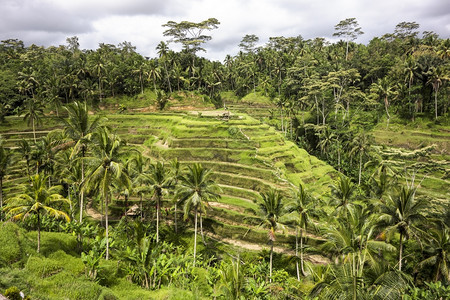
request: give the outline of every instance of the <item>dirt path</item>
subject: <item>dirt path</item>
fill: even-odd
[[[264,249],[268,249],[271,247],[268,245],[263,245],[246,242],[238,240],[235,240],[227,238],[223,238],[208,232],[204,234],[217,241],[232,245],[244,249],[254,251],[260,251]],[[309,255],[305,254],[305,260],[309,261],[315,264],[327,264],[331,262],[328,259],[319,255]],[[274,246],[274,252],[294,256],[296,251],[278,246]]]
[[[86,214],[96,220],[101,221],[102,219],[102,215],[96,210],[92,207],[92,201],[90,201],[86,206]]]

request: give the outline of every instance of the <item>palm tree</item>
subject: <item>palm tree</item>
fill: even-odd
[[[182,177],[182,173],[183,171],[181,167],[180,163],[176,157],[175,159],[174,159],[170,162],[170,166],[171,186],[176,188],[181,177]],[[175,231],[177,234],[177,213],[178,209],[177,206],[178,202],[175,198],[174,205],[174,221]]]
[[[395,233],[399,233],[398,262],[398,270],[402,271],[403,242],[404,239],[409,239],[410,236],[418,237],[418,232],[420,232],[418,225],[426,219],[423,215],[423,211],[426,206],[424,200],[418,200],[415,198],[416,188],[412,186],[405,187],[403,186],[395,197],[389,197],[386,201],[386,203],[381,203],[381,214],[379,217],[379,225],[385,228],[385,233],[389,236]]]
[[[30,165],[32,158],[32,150],[30,145],[28,141],[24,139],[23,139],[19,141],[17,146],[17,150],[21,156],[21,158],[25,160],[27,169],[27,175],[29,178],[31,174],[30,171]]]
[[[336,184],[331,186],[333,197],[335,201],[336,206],[335,210],[338,215],[345,215],[351,203],[352,198],[355,191],[355,187],[349,178],[343,175],[339,175],[339,179]]]
[[[371,146],[372,135],[366,135],[363,131],[355,136],[352,142],[352,147],[350,151],[350,155],[358,155],[359,157],[359,168],[358,185],[362,184],[361,183],[362,170],[363,164],[362,165],[363,160],[363,156],[367,156]]]
[[[438,99],[437,99],[440,88],[443,84],[445,80],[450,80],[450,79],[443,68],[439,68],[431,67],[430,72],[429,70],[428,74],[430,78],[427,83],[431,84],[433,88],[435,95],[435,119],[437,119],[438,115]]]
[[[268,228],[269,243],[271,244],[269,267],[270,265],[270,283],[272,279],[273,257],[273,250],[275,239],[275,233],[278,228],[284,229],[284,225],[280,223],[280,217],[286,212],[284,209],[283,197],[279,191],[271,189],[267,192],[260,193],[262,201],[258,203],[259,209],[258,215],[262,220],[261,226]]]
[[[138,195],[140,200],[140,217],[142,222],[144,217],[143,214],[143,198],[145,194],[150,192],[152,189],[148,186],[149,182],[148,173],[149,171],[150,159],[145,157],[138,151],[137,155],[132,157],[128,164],[128,170],[130,178],[131,179],[134,193]]]
[[[2,210],[3,206],[3,180],[4,178],[7,174],[8,167],[12,164],[12,154],[9,149],[4,147],[3,142],[0,135],[0,211]],[[0,218],[1,221],[3,219],[1,218]],[[1,214],[0,217],[2,216]]]
[[[449,272],[450,264],[450,231],[448,227],[442,222],[438,221],[428,232],[429,239],[427,244],[425,247],[425,252],[427,257],[418,264],[418,268],[428,268],[430,265],[435,271],[434,281],[437,281],[443,279],[446,284],[450,283],[450,270]]]
[[[166,57],[169,49],[166,43],[162,41],[161,41],[156,48],[156,49],[158,52],[160,59],[161,60],[163,61],[166,78],[168,85],[170,94],[172,91],[170,80],[166,63]]]
[[[76,154],[80,153],[81,157],[81,182],[83,182],[85,174],[84,158],[87,152],[89,140],[94,131],[98,128],[101,119],[98,115],[94,120],[90,120],[88,108],[86,103],[74,102],[64,108],[68,114],[67,119],[64,119],[65,126],[64,130],[65,132],[75,144],[73,149],[72,156]],[[80,216],[79,217],[80,223],[82,222],[84,205],[84,190],[81,189],[79,197]]]
[[[156,242],[159,243],[159,228],[160,216],[161,202],[163,197],[163,193],[171,186],[171,179],[169,175],[168,170],[162,162],[159,161],[155,164],[151,164],[148,174],[148,179],[150,186],[153,191],[153,195],[156,201],[156,218],[157,222],[156,231]]]
[[[374,240],[376,233],[376,215],[372,214],[369,208],[359,205],[353,205],[348,207],[346,215],[339,217],[323,228],[323,236],[328,240],[320,246],[324,252],[330,253],[338,260],[339,264],[332,269],[331,276],[327,281],[318,284],[314,287],[315,293],[319,292],[324,299],[329,292],[335,293],[337,288],[341,287],[341,293],[347,293],[344,299],[366,299],[368,289],[365,268],[375,265],[380,262],[376,258],[380,251],[392,251],[396,248],[389,244],[381,241]]]
[[[286,210],[292,213],[292,218],[295,223],[296,227],[296,245],[295,254],[298,258],[298,233],[300,230],[300,269],[299,266],[298,261],[296,261],[297,278],[300,282],[300,271],[303,276],[305,276],[304,264],[303,251],[303,232],[307,230],[308,225],[309,225],[313,207],[312,197],[305,189],[302,184],[300,184],[298,190],[295,192],[293,201],[287,204]]]
[[[103,198],[105,207],[106,241],[106,260],[109,260],[109,238],[108,215],[108,206],[113,184],[122,185],[129,187],[130,185],[128,174],[126,172],[121,158],[124,154],[122,150],[123,143],[118,136],[112,134],[104,127],[100,127],[93,138],[95,142],[92,152],[93,156],[87,158],[88,162],[93,167],[86,177],[84,188],[89,191],[98,190]]]
[[[198,215],[200,215],[200,224],[201,230],[203,233],[202,224],[202,213],[206,213],[206,207],[208,207],[208,201],[220,198],[219,192],[221,190],[211,178],[210,179],[212,170],[204,168],[201,164],[195,163],[193,165],[189,166],[186,174],[180,178],[179,185],[177,189],[176,198],[179,199],[179,203],[183,203],[184,215],[187,218],[191,210],[194,210],[194,266],[196,261],[197,235],[197,231]]]
[[[378,95],[378,97],[382,98],[384,102],[385,109],[387,117],[387,127],[389,126],[390,116],[389,111],[388,109],[390,104],[389,101],[390,97],[396,94],[394,90],[394,87],[387,77],[384,77],[380,79],[379,78],[377,82],[372,84],[371,88],[371,92]]]
[[[67,213],[62,210],[64,204],[70,205],[70,201],[62,196],[59,192],[63,191],[61,186],[53,186],[48,189],[46,185],[48,178],[48,176],[37,174],[31,177],[31,185],[25,185],[24,192],[5,201],[7,204],[4,209],[9,217],[15,220],[23,220],[35,215],[37,216],[38,236],[37,252],[39,253],[40,249],[40,240],[41,216],[48,215],[57,219],[64,219],[68,222],[71,220]]]
[[[28,120],[28,126],[32,126],[34,141],[36,144],[36,132],[35,127],[41,123],[41,119],[44,115],[43,111],[44,107],[44,104],[40,101],[34,98],[29,98],[29,99],[25,101],[25,108],[24,120]]]

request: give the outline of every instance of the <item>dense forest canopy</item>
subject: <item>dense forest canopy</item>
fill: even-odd
[[[327,116],[332,112],[348,111],[350,107],[366,110],[384,111],[389,118],[389,111],[394,111],[406,118],[413,119],[419,113],[433,114],[436,118],[448,112],[448,79],[449,39],[443,39],[432,32],[425,31],[419,37],[419,24],[412,22],[403,22],[397,25],[393,33],[374,38],[366,45],[354,43],[357,36],[363,33],[356,20],[352,18],[341,21],[335,28],[335,35],[343,39],[333,45],[321,38],[305,40],[301,37],[272,37],[266,45],[255,48],[258,36],[246,35],[240,44],[242,51],[234,57],[228,55],[223,62],[212,61],[196,56],[196,52],[203,49],[200,45],[212,38],[201,31],[216,29],[219,23],[215,18],[198,23],[186,22],[168,22],[165,34],[183,45],[182,52],[173,52],[165,41],[156,46],[159,58],[146,58],[139,54],[130,42],[124,42],[118,45],[102,44],[95,50],[80,50],[77,37],[67,38],[67,45],[45,48],[32,45],[26,48],[22,41],[14,39],[2,41],[0,46],[1,74],[1,102],[3,115],[10,114],[30,98],[57,109],[62,103],[70,103],[76,99],[92,101],[99,104],[102,98],[119,95],[135,95],[150,87],[168,92],[176,90],[198,90],[210,97],[217,106],[221,105],[220,92],[231,90],[241,97],[252,91],[260,91],[279,102],[281,106],[304,109],[314,107],[320,115],[320,122],[326,123]]]
[[[16,39],[0,41],[0,129],[8,138],[0,138],[0,283],[10,297],[19,294],[18,286],[32,296],[58,299],[57,286],[76,299],[156,298],[161,299],[395,299],[435,299],[449,297],[450,212],[448,208],[448,133],[450,105],[450,40],[428,31],[420,32],[416,22],[400,22],[392,32],[373,39],[366,45],[355,42],[364,32],[354,17],[340,21],[334,29],[339,41],[333,44],[322,38],[271,37],[266,45],[258,46],[259,36],[247,33],[239,43],[240,52],[219,62],[197,56],[212,37],[206,33],[219,27],[219,20],[211,18],[199,23],[170,21],[163,25],[168,41],[157,44],[158,58],[143,57],[130,42],[100,45],[96,50],[82,50],[76,36],[67,38],[66,45],[48,47],[28,46]],[[416,134],[445,140],[439,146],[420,143],[404,150],[375,142],[374,128],[390,136],[390,128],[410,123],[437,128],[437,132]],[[204,110],[190,114],[167,110],[167,103],[184,98],[199,99]],[[259,253],[224,246],[220,238],[231,240],[239,235],[262,245]],[[155,102],[150,111],[165,111],[161,114],[138,114],[145,109],[127,112],[126,104],[148,98]],[[264,110],[262,121],[237,111],[237,107],[251,111]],[[171,43],[181,43],[180,53],[170,49]],[[245,102],[247,96],[258,99]]]

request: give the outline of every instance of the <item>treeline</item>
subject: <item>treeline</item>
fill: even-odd
[[[312,109],[318,123],[325,124],[331,115],[336,114],[346,116],[351,108],[374,111],[385,114],[388,120],[392,111],[407,119],[413,119],[418,113],[425,113],[436,118],[448,113],[449,101],[448,91],[450,40],[440,38],[436,33],[425,31],[419,38],[419,25],[414,22],[403,22],[397,25],[393,33],[374,38],[366,45],[354,43],[355,38],[362,33],[355,19],[346,19],[336,26],[336,35],[344,39],[332,44],[321,38],[306,40],[301,37],[272,37],[265,46],[256,47],[259,38],[254,35],[245,35],[239,45],[241,50],[235,57],[228,55],[223,62],[210,61],[195,54],[200,48],[190,47],[188,43],[179,53],[170,50],[167,43],[161,42],[156,46],[158,58],[148,58],[139,54],[128,41],[118,45],[102,44],[95,50],[80,50],[77,37],[67,38],[67,45],[46,48],[33,45],[25,47],[22,41],[13,39],[2,41],[0,45],[0,98],[2,115],[11,114],[28,100],[40,101],[56,110],[62,104],[84,99],[99,104],[103,98],[121,95],[137,95],[147,88],[168,93],[181,90],[197,90],[209,96],[217,107],[221,105],[220,91],[232,91],[240,97],[256,90],[271,98],[284,110],[292,112],[293,117],[298,110]]]

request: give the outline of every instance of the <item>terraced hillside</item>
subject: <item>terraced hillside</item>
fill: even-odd
[[[144,155],[156,159],[170,160],[176,158],[184,165],[195,162],[214,170],[213,177],[222,189],[222,197],[219,202],[211,203],[211,208],[204,222],[212,235],[225,239],[230,239],[240,243],[267,244],[267,232],[257,227],[259,221],[248,210],[257,208],[255,201],[260,197],[258,192],[264,192],[272,188],[278,189],[288,198],[293,190],[301,182],[317,197],[328,197],[331,182],[337,173],[334,169],[283,138],[281,134],[270,127],[245,114],[238,114],[224,117],[224,111],[204,112],[193,112],[182,114],[116,115],[108,117],[108,122],[130,144],[141,150]],[[294,235],[280,236],[278,242],[286,245],[294,242]],[[310,243],[314,243],[315,238],[310,235]]]
[[[279,190],[287,197],[291,196],[292,189],[302,183],[317,197],[328,197],[331,182],[337,173],[334,169],[283,138],[283,136],[272,128],[245,114],[228,114],[224,111],[203,111],[184,113],[124,114],[107,115],[106,123],[115,129],[118,134],[132,146],[140,150],[144,155],[154,159],[169,160],[177,157],[183,166],[196,161],[206,167],[214,170],[213,177],[222,189],[222,199],[212,204],[203,222],[211,237],[249,249],[259,250],[267,244],[267,232],[258,227],[259,222],[249,210],[258,208],[254,202],[260,198],[259,193],[274,188]],[[23,139],[33,142],[33,134],[20,118],[11,117],[1,129],[5,145],[11,148],[17,148],[17,142]],[[15,192],[18,184],[27,181],[23,175],[26,169],[25,161],[17,156],[16,163],[11,168],[4,185],[4,191],[7,196]],[[47,117],[37,133],[37,139],[43,138],[50,130],[61,128],[62,124],[57,118]],[[294,243],[294,232],[286,236],[279,234],[276,244],[284,246],[277,251],[289,251]],[[121,216],[124,211],[124,201],[116,198],[110,206],[113,219]],[[319,238],[309,234],[308,244],[316,244]],[[129,204],[139,200],[131,198]]]

